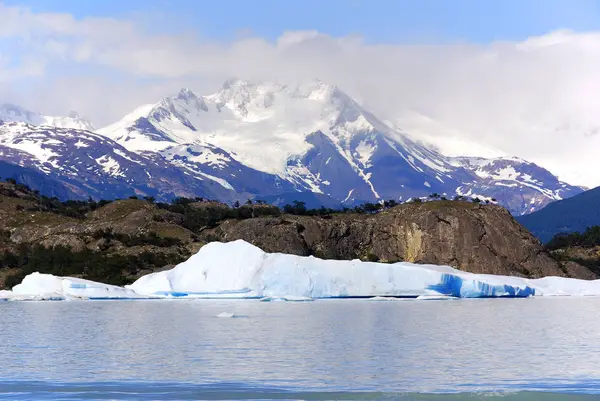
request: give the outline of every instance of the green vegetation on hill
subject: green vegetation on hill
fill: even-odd
[[[0,183],[0,287],[9,288],[21,282],[28,273],[38,272],[64,276],[73,276],[118,285],[130,284],[139,274],[182,262],[191,256],[196,238],[181,236],[183,228],[176,225],[154,223],[152,200],[98,201],[60,201],[56,198],[48,198],[10,179]],[[142,218],[130,217],[141,213]],[[152,213],[146,216],[147,210]]]
[[[563,248],[572,247],[593,248],[591,247],[600,246],[600,225],[587,228],[583,233],[576,232],[570,233],[561,233],[557,234],[546,244],[546,248],[550,250],[555,250]]]
[[[589,268],[593,272],[600,275],[600,226],[592,226],[582,232],[564,233],[557,234],[546,244],[546,248],[556,260],[563,263],[568,262],[573,262]]]
[[[5,287],[10,288],[20,283],[25,276],[34,272],[53,274],[59,276],[75,276],[95,281],[99,281],[110,284],[121,285],[129,284],[133,281],[127,277],[128,273],[133,274],[138,271],[140,265],[150,269],[181,262],[181,260],[171,254],[162,254],[151,252],[142,252],[136,255],[111,254],[107,252],[87,250],[75,251],[68,247],[60,245],[52,248],[36,245],[21,244],[15,251],[6,251],[0,255],[0,269],[18,269],[17,273],[8,275],[5,281]]]

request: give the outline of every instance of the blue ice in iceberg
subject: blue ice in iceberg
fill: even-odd
[[[520,298],[526,298],[535,295],[535,289],[529,286],[516,286],[505,284],[492,284],[478,280],[466,280],[456,274],[442,273],[440,282],[436,284],[428,286],[429,289],[445,295],[463,298],[486,298],[497,297]]]

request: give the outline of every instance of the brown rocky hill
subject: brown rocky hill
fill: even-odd
[[[178,204],[156,204],[151,200],[128,199],[111,202],[60,202],[41,197],[22,186],[0,182],[0,286],[9,287],[20,281],[25,274],[36,271],[75,276],[117,284],[125,284],[144,274],[171,266],[185,260],[207,242],[243,239],[267,251],[339,259],[358,259],[384,262],[407,261],[421,263],[447,264],[469,272],[539,277],[551,275],[591,279],[597,277],[591,270],[573,262],[558,262],[547,253],[536,239],[514,220],[507,210],[498,206],[449,201],[437,201],[399,205],[374,214],[336,213],[314,216],[283,214],[276,207],[265,205],[246,205],[234,209],[220,203],[188,200]]]
[[[355,214],[335,214],[326,218],[320,217],[283,215],[278,217],[263,217],[246,220],[229,220],[212,229],[206,231],[204,235],[223,242],[243,239],[269,252],[279,252],[333,259],[358,259],[385,262],[407,261],[411,262],[449,265],[465,271],[477,273],[511,275],[528,277],[561,276],[593,279],[597,276],[586,268],[574,263],[559,263],[544,250],[537,239],[516,222],[507,210],[499,206],[449,201],[436,201],[400,205],[373,215]]]

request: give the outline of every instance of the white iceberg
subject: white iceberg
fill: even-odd
[[[232,312],[222,312],[217,315],[218,318],[232,318],[236,317],[236,314]]]
[[[21,294],[15,293],[11,291],[6,291],[2,290],[4,291],[0,291],[0,301],[50,301],[65,300],[65,297],[58,294],[46,293],[48,294]]]
[[[266,301],[307,301],[326,298],[367,298],[382,300],[391,298],[442,299],[498,297],[571,296],[600,295],[600,280],[591,281],[554,277],[531,279],[507,276],[473,274],[457,270],[448,266],[424,265],[402,262],[391,264],[369,262],[329,260],[275,253],[270,254],[242,240],[227,243],[213,242],[201,248],[199,252],[173,269],[143,276],[130,286],[120,287],[86,280],[35,273],[28,276],[11,291],[0,292],[0,300],[89,299],[191,298],[226,298],[259,299]]]
[[[423,265],[404,262],[388,264],[370,262],[330,260],[276,253],[270,254],[242,240],[226,243],[214,242],[205,246],[188,260],[170,270],[146,275],[127,287],[143,295],[209,298],[263,298],[270,300],[295,297],[315,299],[322,298],[414,297],[437,299],[497,297],[524,297],[550,295],[600,295],[600,280],[591,281],[551,277],[535,280],[509,276],[481,275],[464,272],[447,266]]]
[[[13,300],[54,300],[77,299],[131,299],[148,298],[147,296],[141,295],[130,289],[77,278],[65,277],[59,277],[47,274],[33,273],[24,278],[21,284],[16,285],[11,291],[5,291],[0,294],[0,299]]]

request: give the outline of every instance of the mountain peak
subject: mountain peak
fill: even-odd
[[[198,97],[194,92],[187,88],[182,88],[179,92],[176,97],[177,98],[185,100],[190,99],[197,99]]]
[[[204,167],[207,161],[220,160],[220,156],[210,155],[208,151],[197,151],[193,146],[220,149],[227,155],[228,163],[221,163],[223,170],[202,172],[229,180],[241,180],[241,175],[229,162],[236,163],[289,184],[296,190],[324,194],[342,202],[369,201],[388,199],[404,200],[436,192],[450,198],[456,195],[496,198],[517,213],[538,209],[551,200],[572,195],[581,190],[560,182],[548,172],[518,159],[455,159],[446,157],[424,144],[417,143],[367,110],[337,86],[317,79],[291,83],[233,79],[226,80],[215,94],[199,97],[187,88],[181,89],[179,93],[128,117],[121,122],[100,131],[132,152],[153,152],[170,157],[178,163]]]
[[[66,116],[48,116],[38,113],[30,111],[20,106],[9,103],[0,104],[0,121],[11,122],[20,122],[35,126],[48,126],[60,128],[67,128],[82,129],[91,131],[95,130],[94,125],[89,121],[83,118],[76,112],[72,111]]]
[[[244,80],[236,78],[225,80],[220,90],[215,95],[227,93],[245,93],[258,95],[268,93],[276,93],[283,92],[300,97],[318,97],[318,94],[332,94],[341,90],[335,85],[326,83],[320,79],[316,78],[308,80],[291,83],[287,83],[271,81],[265,81],[261,80],[253,81]]]
[[[14,121],[23,122],[28,122],[36,125],[41,116],[22,107],[11,103],[5,103],[0,105],[0,120],[12,122]]]
[[[241,87],[248,86],[249,82],[247,81],[236,78],[230,78],[223,83],[221,90],[228,90]]]
[[[154,109],[154,111],[164,115],[173,114],[177,118],[185,120],[184,114],[208,110],[205,102],[203,98],[199,96],[191,90],[187,88],[182,88],[175,96],[164,98]]]

